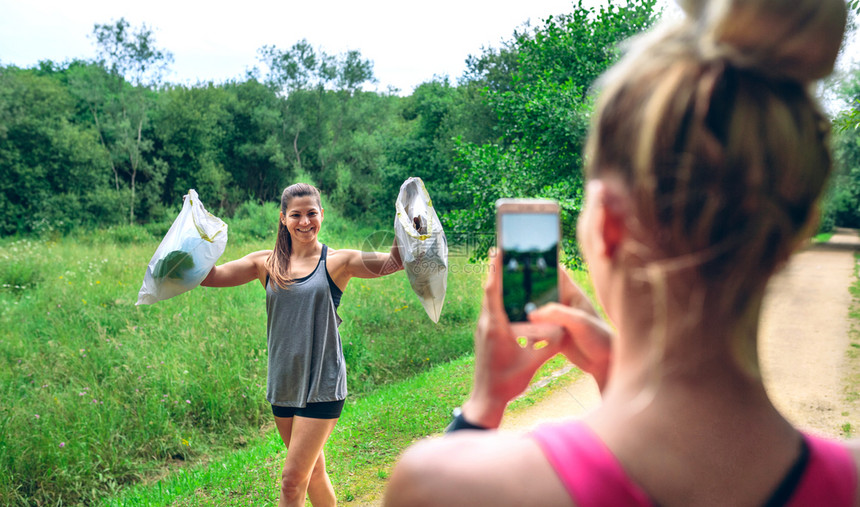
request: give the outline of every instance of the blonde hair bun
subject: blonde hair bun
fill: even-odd
[[[697,25],[703,58],[723,58],[737,67],[751,69],[774,77],[790,79],[805,83],[825,77],[831,73],[842,41],[847,15],[845,0],[678,0],[679,5]]]

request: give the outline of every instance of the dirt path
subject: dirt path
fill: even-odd
[[[860,368],[860,360],[849,361],[848,352],[850,345],[848,312],[851,302],[851,296],[848,289],[853,280],[854,251],[860,249],[860,243],[856,231],[839,230],[828,243],[813,246],[795,255],[789,264],[772,281],[765,299],[760,334],[760,355],[765,384],[775,404],[789,420],[798,426],[813,432],[836,437],[843,437],[842,428],[847,422],[856,432],[860,424],[860,401],[849,402],[845,392],[850,376]],[[527,429],[541,421],[580,417],[599,404],[599,393],[591,378],[583,378],[554,393],[536,405],[507,415],[500,429],[516,431]]]

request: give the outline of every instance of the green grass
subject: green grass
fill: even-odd
[[[380,498],[391,469],[402,450],[415,441],[428,435],[439,434],[449,421],[451,408],[461,403],[471,387],[473,357],[468,356],[435,367],[410,379],[392,384],[371,394],[348,403],[340,420],[326,446],[327,466],[340,502],[367,502]],[[137,486],[103,502],[104,506],[203,505],[237,506],[277,504],[277,480],[287,452],[274,430],[265,437],[246,450],[234,452],[222,460],[194,468],[180,470],[156,483]],[[570,381],[574,376],[557,378],[547,388],[528,392],[510,405],[512,409],[533,404],[558,385]],[[563,359],[556,358],[545,366],[536,376],[535,383],[563,365]]]
[[[0,467],[9,473],[0,474],[0,504],[22,504],[90,502],[155,473],[167,462],[191,461],[232,449],[235,441],[251,438],[271,418],[264,400],[266,359],[264,290],[257,283],[230,289],[200,288],[151,306],[134,306],[146,264],[158,242],[122,245],[68,240],[60,242],[15,241],[0,246],[0,311],[0,397]],[[465,354],[471,349],[472,323],[479,307],[480,274],[451,276],[447,301],[439,325],[429,321],[402,273],[383,280],[354,280],[343,298],[343,333],[352,393],[359,395]],[[229,260],[268,244],[230,246],[222,259]]]
[[[812,241],[815,243],[825,243],[829,241],[835,233],[831,232],[827,232],[825,233],[821,233],[814,236],[813,235]]]
[[[256,283],[229,289],[199,288],[151,306],[134,306],[146,266],[160,239],[145,230],[124,228],[54,241],[0,240],[0,445],[0,505],[85,505],[122,494],[135,485],[150,484],[143,498],[163,498],[152,491],[186,491],[185,504],[205,503],[199,489],[220,505],[232,487],[246,498],[269,498],[283,462],[283,447],[271,425],[271,413],[265,401],[266,346],[264,290]],[[379,280],[351,280],[340,310],[350,393],[349,404],[327,449],[333,477],[342,501],[358,498],[380,486],[399,451],[412,440],[443,427],[452,406],[462,403],[470,377],[472,337],[480,303],[485,266],[452,256],[445,304],[439,324],[430,322],[402,272]],[[390,236],[352,228],[334,218],[326,241],[335,248],[390,244]],[[271,240],[230,241],[221,263],[254,250],[271,248]],[[333,231],[349,239],[336,243]],[[387,412],[370,409],[379,403]]]
[[[854,281],[848,290],[852,296],[852,301],[849,313],[850,328],[849,333],[850,343],[846,355],[850,363],[848,381],[844,390],[846,396],[846,400],[850,403],[855,404],[860,400],[860,363],[857,362],[860,355],[860,323],[860,253],[854,253],[855,262],[854,267]]]

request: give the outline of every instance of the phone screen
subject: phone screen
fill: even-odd
[[[558,255],[560,230],[558,212],[533,212],[521,211],[503,212],[499,211],[499,246],[503,255],[502,276],[503,300],[505,309],[511,322],[522,322],[527,320],[526,315],[547,302],[559,301],[558,282]]]

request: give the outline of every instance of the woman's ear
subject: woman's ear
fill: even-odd
[[[629,197],[624,188],[618,183],[604,180],[600,186],[598,198],[598,203],[600,218],[598,225],[603,245],[603,254],[610,259],[614,258],[621,245],[628,235],[627,220]]]
[[[286,227],[287,225],[285,216],[282,210],[280,213],[279,211],[279,219],[280,223]]]

